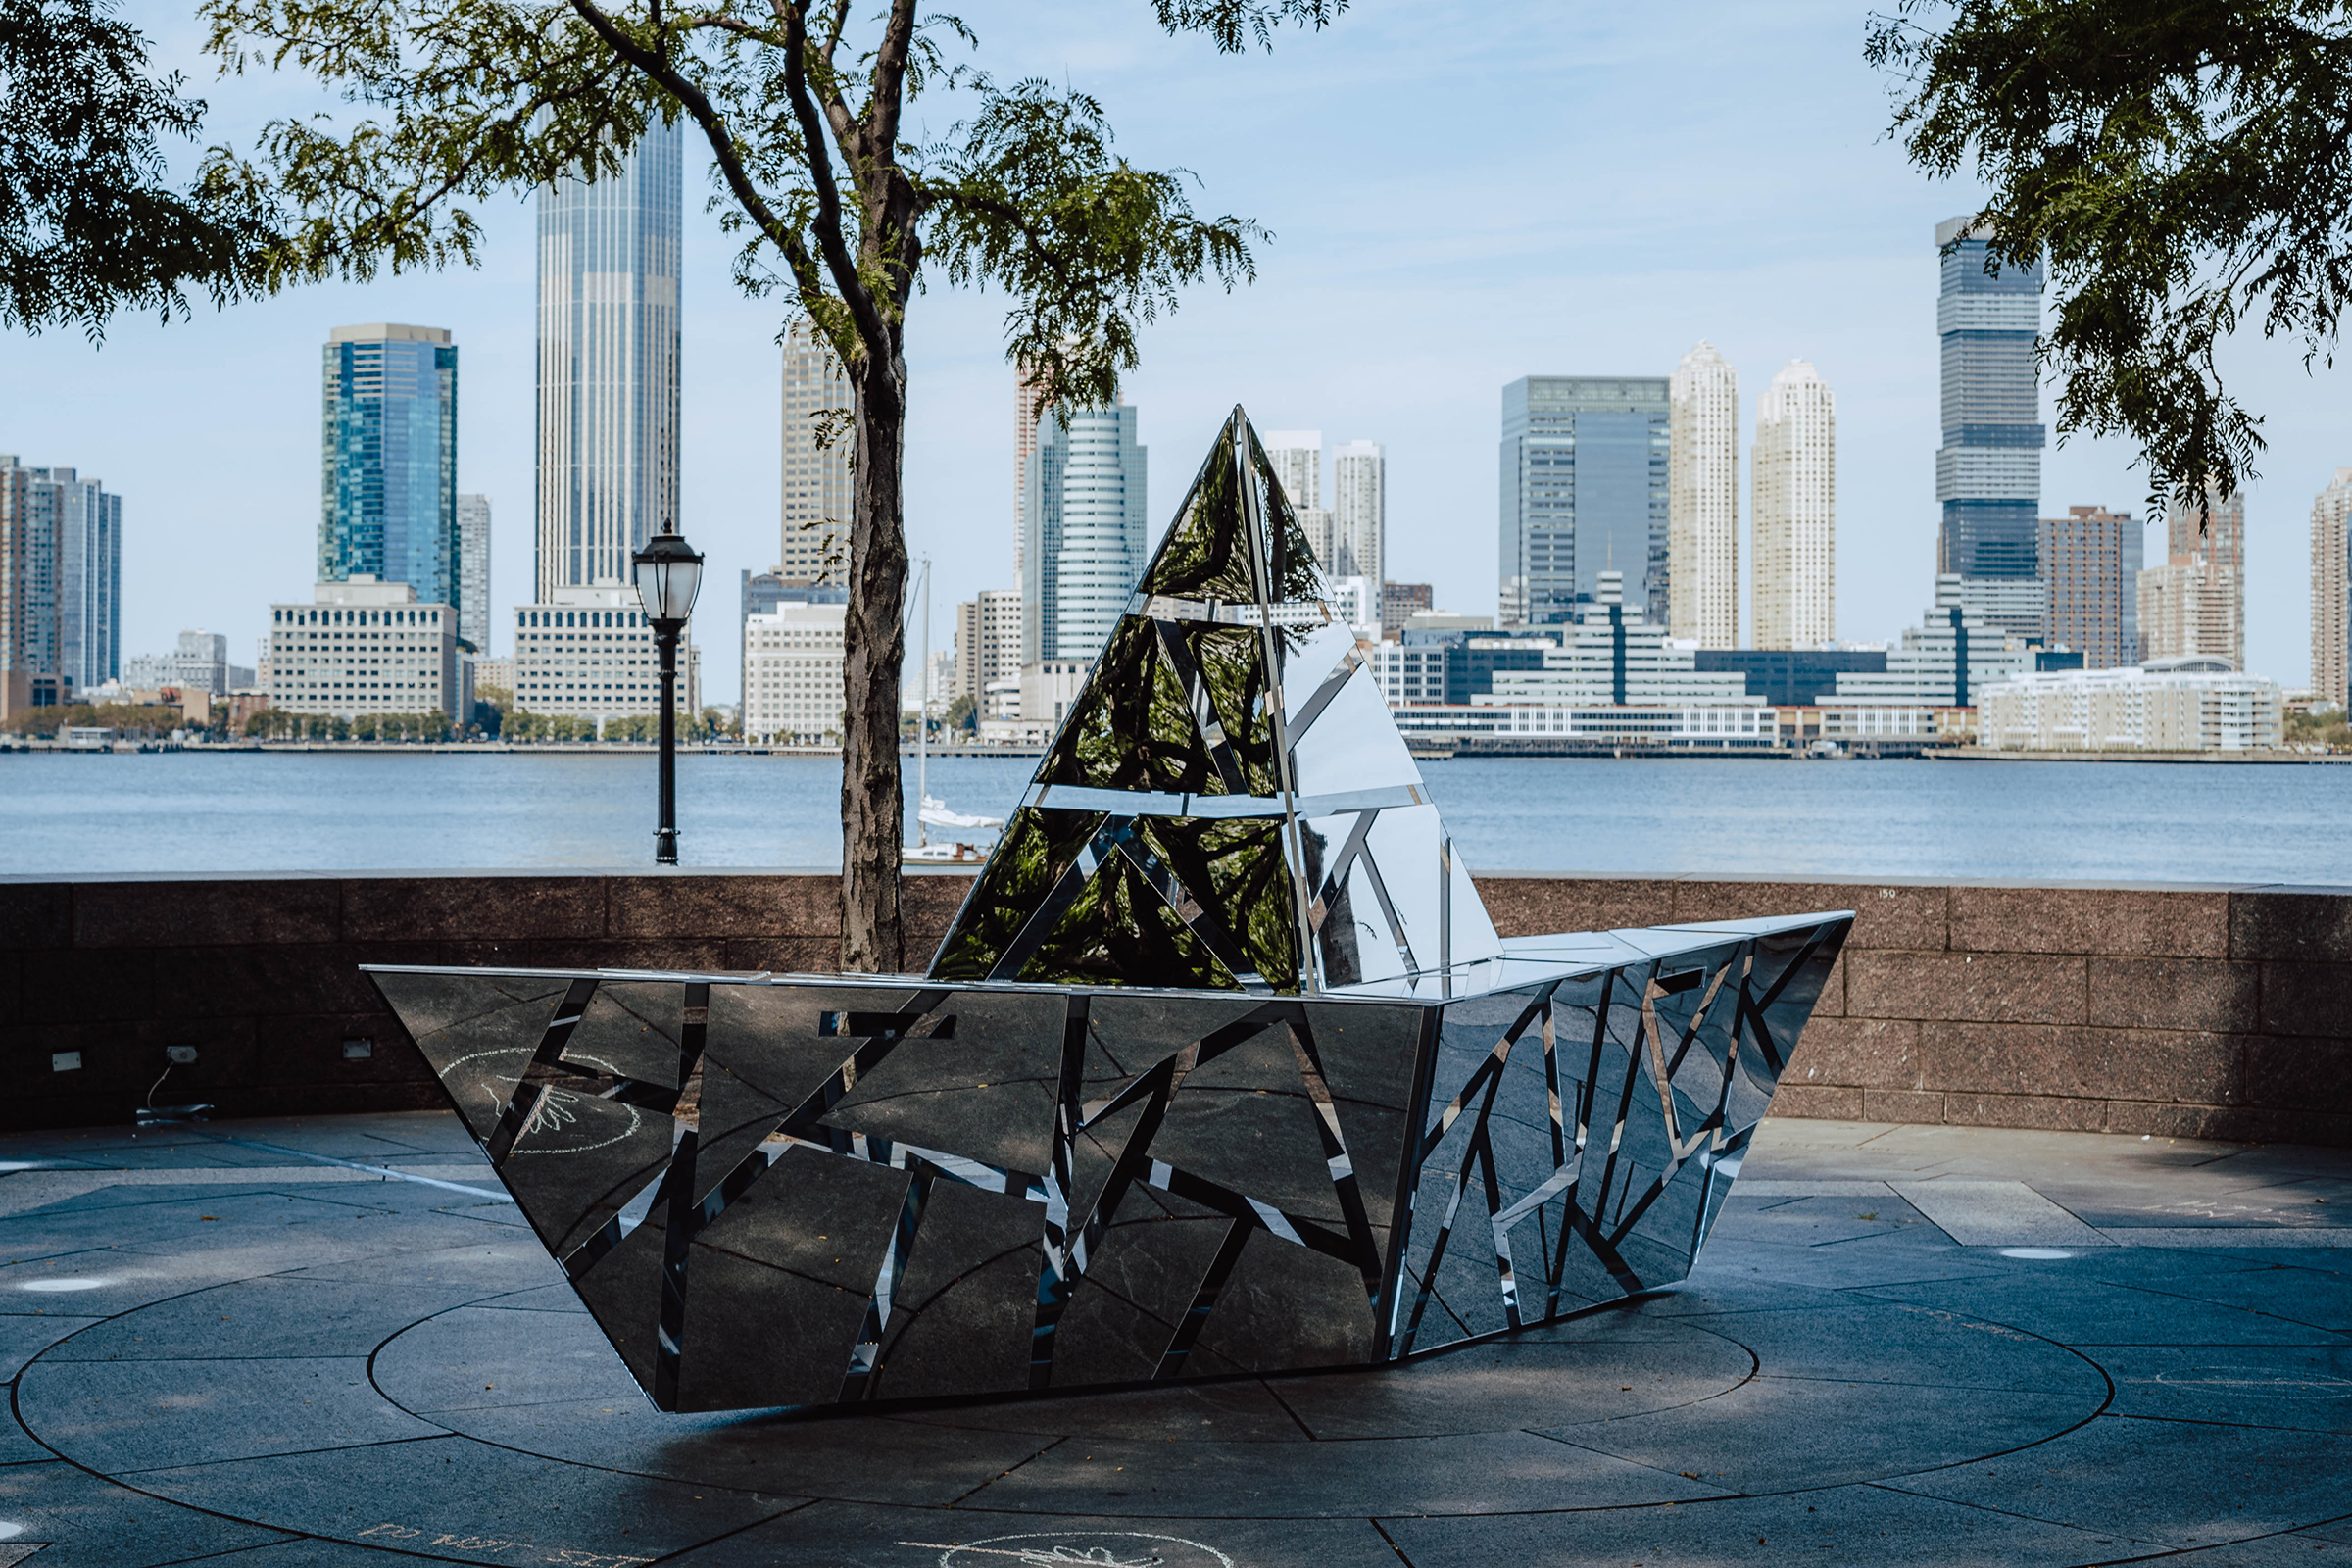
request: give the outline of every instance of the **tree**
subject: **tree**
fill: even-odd
[[[1254,275],[1255,222],[1193,214],[1181,171],[1143,171],[1115,155],[1102,108],[1089,95],[1032,78],[1005,85],[947,59],[948,47],[977,42],[956,17],[919,17],[914,0],[885,0],[873,18],[854,18],[850,0],[715,0],[686,8],[652,0],[205,0],[213,52],[232,69],[257,61],[310,71],[372,115],[351,125],[320,118],[273,122],[250,160],[220,149],[207,161],[205,188],[220,200],[265,208],[287,237],[275,260],[290,274],[359,277],[475,259],[479,225],[462,202],[568,176],[612,174],[650,124],[683,120],[707,143],[716,169],[722,225],[742,239],[734,278],[752,296],[777,292],[832,345],[854,389],[846,419],[855,471],[844,662],[848,702],[843,766],[845,968],[895,971],[904,960],[899,893],[903,813],[897,743],[906,579],[900,474],[907,402],[905,315],[928,262],[949,283],[999,286],[1010,297],[1006,355],[1027,367],[1046,408],[1112,402],[1142,325],[1175,307],[1181,287],[1210,277],[1229,288]],[[1325,25],[1347,0],[1152,0],[1168,33],[1203,32],[1227,53],[1269,42],[1279,24]],[[953,85],[967,93],[972,112],[936,146],[906,141],[904,112],[926,89]]]
[[[153,310],[166,318],[188,314],[186,291],[195,287],[220,304],[272,287],[268,211],[232,185],[212,183],[185,193],[167,183],[162,138],[196,136],[206,105],[180,95],[181,77],[152,78],[146,71],[146,38],[110,15],[104,0],[0,0],[0,325],[34,331],[74,323],[95,340],[119,308]]]
[[[1979,216],[1997,265],[2048,259],[2056,315],[2040,348],[2044,365],[2063,378],[2059,432],[2123,433],[2141,446],[2156,505],[2169,497],[2203,506],[2208,477],[2222,495],[2253,475],[2262,422],[2225,390],[2214,353],[2245,322],[2301,343],[2306,365],[2329,363],[2352,276],[2352,27],[2344,5],[2324,0],[2196,0],[2157,6],[2124,0],[1900,0],[1896,12],[1871,19],[1867,58],[1903,75],[1893,127],[1915,164],[1940,177],[1972,171],[1991,191]]]

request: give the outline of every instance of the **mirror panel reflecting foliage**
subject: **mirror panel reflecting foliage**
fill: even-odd
[[[1311,551],[1256,436],[1238,409],[1213,445],[1128,609],[1066,714],[1006,832],[937,953],[934,978],[1230,989],[1289,996],[1495,957],[1501,950],[1466,872],[1455,876],[1451,845],[1349,627],[1331,618]],[[1343,798],[1355,815],[1337,842],[1303,826]]]

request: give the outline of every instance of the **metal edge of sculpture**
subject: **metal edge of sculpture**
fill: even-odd
[[[1311,555],[1251,428],[1236,408],[924,977],[367,966],[523,1213],[640,1385],[662,1410],[706,1411],[1040,1391],[1381,1362],[1562,1317],[1688,1275],[1852,921],[1842,912],[1520,939],[1498,938],[1348,627],[1332,620]]]

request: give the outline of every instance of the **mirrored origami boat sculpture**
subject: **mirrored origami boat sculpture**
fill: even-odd
[[[372,967],[369,971],[581,1299],[659,1408],[684,1412],[1074,1388],[1379,1362],[1537,1323],[1683,1279],[1691,1266],[1852,921],[1845,912],[1509,940],[1497,937],[1348,629],[1331,618],[1307,546],[1250,425],[1237,408],[925,977]]]

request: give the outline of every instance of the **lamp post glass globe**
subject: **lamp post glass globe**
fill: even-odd
[[[699,580],[704,558],[674,532],[655,535],[632,559],[636,582],[647,617],[657,625],[681,626],[689,618],[699,588]]]
[[[703,559],[674,531],[654,535],[631,559],[644,611],[656,638],[661,666],[660,738],[657,864],[677,863],[674,801],[674,706],[676,647],[696,600]]]

